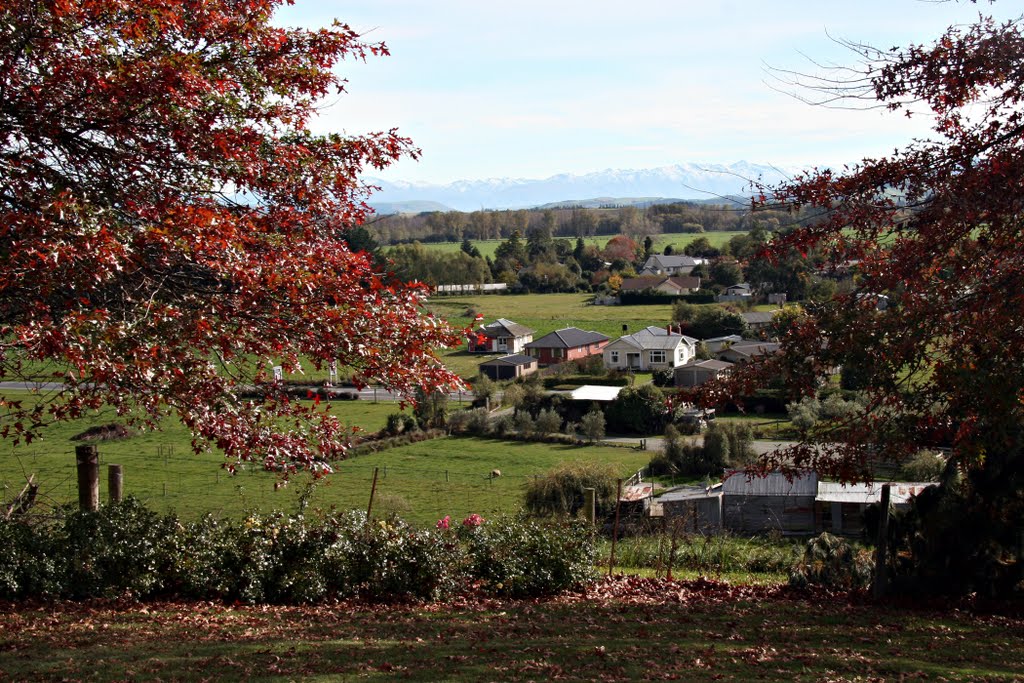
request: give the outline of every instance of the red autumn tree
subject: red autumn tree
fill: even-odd
[[[417,384],[442,389],[458,383],[437,361],[433,350],[459,340],[445,324],[423,313],[423,288],[393,282],[363,253],[350,251],[344,234],[364,221],[368,189],[358,179],[363,166],[380,168],[417,150],[393,131],[354,137],[312,134],[307,127],[321,97],[345,90],[335,69],[341,60],[387,54],[384,44],[368,44],[346,25],[314,31],[275,28],[270,19],[282,0],[207,1],[109,0],[9,0],[0,9],[0,368],[3,380],[47,378],[54,384],[38,401],[3,400],[2,436],[29,440],[53,421],[74,418],[107,404],[137,423],[153,426],[166,414],[177,414],[196,436],[196,448],[212,442],[232,458],[260,459],[275,469],[341,455],[345,432],[331,415],[287,400],[267,374],[273,364],[295,373],[303,363],[318,367],[334,361],[354,369],[356,380],[408,391]],[[239,400],[239,391],[254,387],[265,400]]]
[[[764,256],[777,259],[795,248],[804,254],[817,249],[833,268],[855,268],[855,289],[792,319],[780,354],[758,369],[764,377],[783,375],[793,398],[815,393],[829,370],[841,367],[845,385],[863,393],[867,406],[856,414],[806,435],[804,444],[769,460],[765,465],[807,467],[846,481],[873,479],[878,461],[902,461],[921,448],[948,447],[951,461],[941,493],[928,495],[910,548],[920,576],[958,591],[1018,585],[1022,575],[1020,528],[1024,510],[1024,116],[1024,40],[1020,20],[1001,24],[985,18],[970,26],[951,28],[933,44],[884,52],[853,44],[868,67],[861,80],[817,81],[824,98],[853,98],[918,115],[923,108],[933,116],[935,134],[885,158],[869,159],[844,171],[814,170],[774,190],[770,202],[818,214],[811,223],[775,239]]]

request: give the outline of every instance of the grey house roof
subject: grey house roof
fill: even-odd
[[[667,269],[690,268],[697,266],[700,262],[696,259],[690,256],[684,255],[651,255],[644,264],[644,269]]]
[[[710,359],[706,360],[692,361],[675,369],[678,371],[683,370],[701,369],[713,372],[717,372],[731,368],[735,365],[725,361]]]
[[[480,364],[482,366],[522,366],[536,363],[537,359],[527,355],[519,354],[511,354],[506,356],[487,361]]]
[[[481,326],[480,332],[489,338],[512,337],[520,337],[534,334],[535,331],[525,326],[503,318],[499,318],[494,322]]]
[[[569,327],[553,332],[525,345],[525,348],[575,348],[605,341],[610,338],[595,331],[586,331],[573,327]]]
[[[638,348],[647,350],[658,349],[671,350],[676,348],[681,341],[691,346],[697,343],[696,339],[683,335],[669,332],[663,328],[655,326],[650,326],[632,334],[621,337],[616,342],[625,342]]]
[[[740,313],[740,315],[748,325],[762,325],[770,323],[773,319],[775,315],[775,311],[752,311]]]

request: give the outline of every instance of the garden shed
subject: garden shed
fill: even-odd
[[[805,472],[789,478],[779,472],[773,472],[763,477],[749,476],[741,471],[735,471],[727,474],[723,484],[723,526],[730,531],[749,534],[760,533],[777,530],[785,534],[812,534],[815,528],[815,500],[817,493],[817,475],[813,472]]]
[[[504,380],[510,380],[536,372],[538,368],[537,358],[522,354],[512,354],[481,363],[479,367],[480,372],[495,381]]]
[[[678,487],[666,492],[657,498],[652,513],[655,517],[660,509],[661,516],[667,521],[681,520],[686,531],[708,535],[720,533],[722,529],[722,504],[723,496],[721,483],[710,487],[692,486]]]

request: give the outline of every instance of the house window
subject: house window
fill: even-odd
[[[651,350],[650,353],[650,362],[664,364],[666,360],[665,350]]]
[[[619,352],[617,351],[611,351],[610,354],[610,362],[614,364],[618,364],[619,362]]]

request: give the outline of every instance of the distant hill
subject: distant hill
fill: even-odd
[[[388,202],[371,201],[370,204],[379,215],[387,215],[399,213],[406,214],[408,213],[415,214],[427,212],[443,212],[452,211],[452,208],[438,202],[422,200],[414,200],[410,201]]]
[[[365,179],[381,188],[368,202],[381,213],[424,211],[454,209],[462,211],[577,205],[587,207],[634,204],[638,206],[675,201],[724,201],[726,197],[749,197],[751,180],[773,185],[792,174],[792,170],[744,162],[729,165],[689,163],[650,169],[632,170],[611,169],[582,175],[560,174],[544,179],[524,179],[504,178],[480,180],[463,180],[445,184],[394,182],[373,178]],[[417,207],[419,202],[433,203],[443,208],[397,209],[396,206]]]

